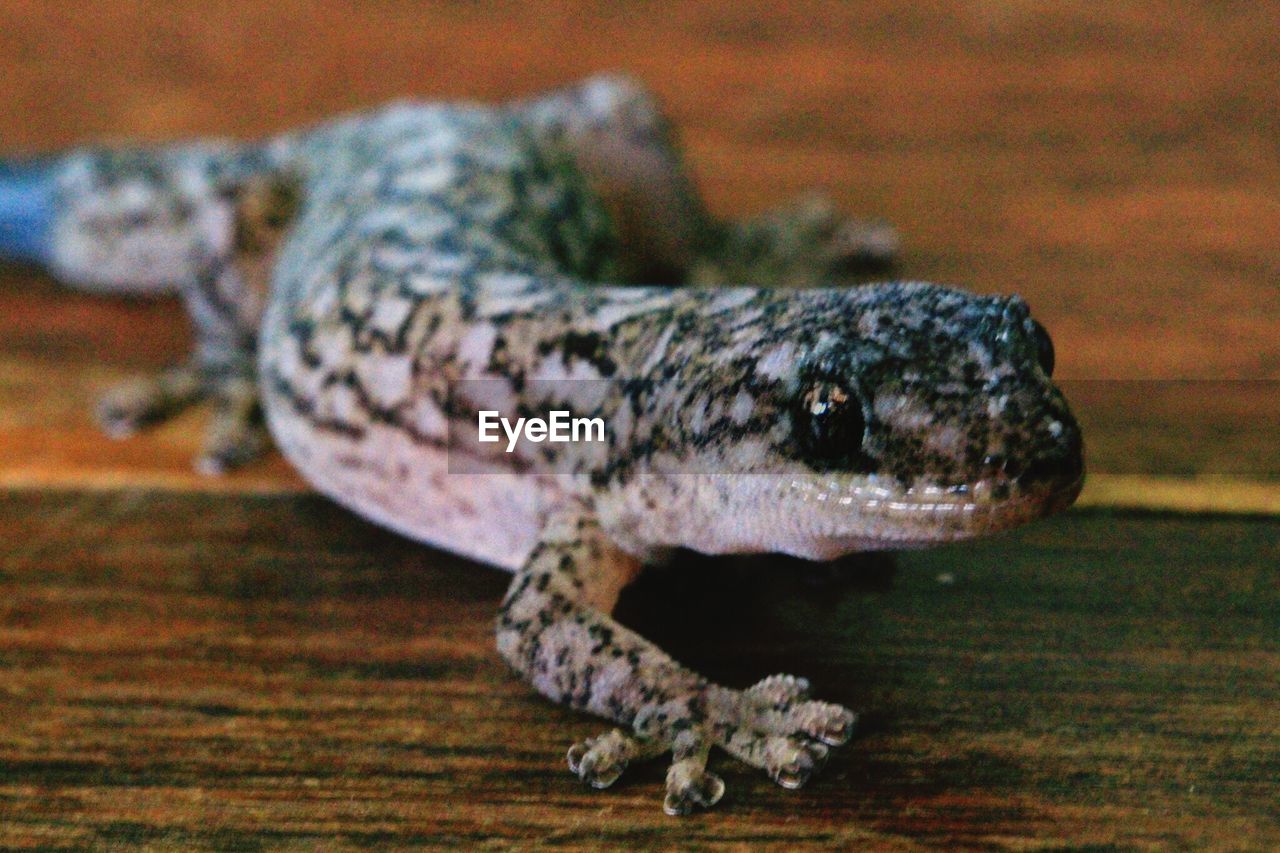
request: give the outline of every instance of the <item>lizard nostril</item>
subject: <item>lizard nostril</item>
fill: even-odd
[[[1022,460],[1001,454],[990,454],[984,457],[982,464],[985,476],[995,480],[1019,480],[1025,472],[1026,467]]]
[[[1017,479],[1022,487],[1047,483],[1069,483],[1078,480],[1083,473],[1083,446],[1079,428],[1071,426],[1068,434],[1059,438],[1052,448],[1040,454],[1028,464]]]
[[[986,471],[988,476],[997,478],[1006,477],[1016,478],[1021,466],[1017,461],[1009,458],[1002,454],[990,454],[983,458],[983,467]]]

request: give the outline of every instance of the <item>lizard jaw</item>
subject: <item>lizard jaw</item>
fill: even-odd
[[[788,500],[800,504],[792,516],[807,520],[780,550],[793,555],[825,561],[855,551],[903,549],[964,540],[995,533],[1059,512],[1074,503],[1085,481],[1082,473],[1070,480],[1021,486],[1002,478],[986,478],[970,483],[946,487],[929,484],[906,487],[870,482],[838,484],[795,479],[783,486]]]
[[[618,496],[621,500],[612,510],[621,521],[619,526],[642,543],[658,542],[711,554],[744,553],[783,553],[811,560],[830,560],[853,552],[914,548],[990,535],[1057,512],[1070,505],[1080,490],[1084,476],[1077,472],[1070,480],[1042,481],[1021,486],[1008,481],[984,480],[950,488],[923,484],[907,488],[894,480],[878,480],[874,475],[855,478],[822,478],[800,472],[766,474],[712,474],[642,478]]]

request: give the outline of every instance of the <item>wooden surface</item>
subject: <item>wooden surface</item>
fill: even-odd
[[[864,731],[808,790],[792,794],[722,759],[729,792],[716,812],[679,822],[659,813],[660,765],[644,768],[605,794],[581,790],[563,770],[563,749],[600,724],[549,705],[507,674],[492,649],[491,622],[505,577],[380,532],[305,492],[279,457],[213,482],[189,472],[203,414],[194,412],[130,442],[107,442],[89,424],[88,403],[111,381],[181,358],[189,342],[176,304],[104,301],[63,291],[38,274],[9,267],[0,283],[0,845],[136,842],[228,848],[374,842],[624,844],[1064,845],[1278,847],[1275,781],[1280,774],[1280,524],[1274,515],[1191,517],[1090,509],[996,540],[876,561],[823,586],[789,560],[761,559],[744,566],[689,560],[628,592],[622,617],[712,676],[740,686],[777,669],[809,674],[823,695],[866,711]],[[1091,505],[1221,507],[1260,512],[1280,506],[1280,126],[1275,108],[1280,11],[1278,4],[1074,3],[409,3],[111,3],[92,7],[13,0],[0,7],[0,148],[40,152],[107,135],[162,139],[212,133],[251,136],[397,96],[502,98],[618,67],[643,76],[668,103],[715,210],[728,215],[758,210],[811,186],[825,186],[845,209],[895,221],[907,240],[901,275],[1025,295],[1056,338],[1061,377],[1086,429]]]
[[[862,731],[807,789],[790,793],[725,758],[714,761],[729,789],[717,810],[683,821],[660,813],[661,764],[644,765],[607,792],[586,790],[568,775],[562,756],[569,742],[600,730],[601,722],[551,706],[510,675],[492,651],[492,619],[506,576],[406,543],[314,497],[244,497],[126,492],[19,494],[0,499],[0,537],[12,544],[0,582],[0,843],[155,841],[228,848],[287,842],[554,842],[584,845],[711,842],[985,846],[1045,844],[1276,846],[1280,841],[1275,782],[1280,765],[1279,521],[1074,514],[999,540],[900,556],[895,569],[882,561],[820,582],[774,560],[735,566],[690,558],[640,581],[623,599],[622,618],[716,679],[742,686],[771,671],[803,670],[823,696],[866,711]]]

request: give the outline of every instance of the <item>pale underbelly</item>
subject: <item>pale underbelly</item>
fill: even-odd
[[[452,473],[447,449],[414,442],[404,431],[379,424],[370,425],[362,437],[354,440],[336,432],[315,428],[307,419],[280,406],[268,405],[268,421],[275,441],[290,463],[320,492],[372,522],[424,543],[513,572],[523,565],[535,545],[548,510],[560,502],[560,493],[552,482],[468,459],[461,466],[455,458]]]

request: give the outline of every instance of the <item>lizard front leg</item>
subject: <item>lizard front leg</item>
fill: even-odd
[[[183,265],[173,269],[196,333],[196,350],[189,360],[152,377],[133,378],[111,389],[99,400],[94,414],[104,431],[113,437],[126,437],[145,427],[161,422],[200,400],[212,401],[213,412],[195,468],[202,473],[219,474],[253,460],[269,445],[257,390],[255,356],[257,332],[268,290],[272,258],[296,203],[292,183],[278,175],[261,175],[237,180],[224,186],[198,182],[195,188],[165,187],[178,198],[169,205],[193,211],[202,210],[203,230],[192,228],[185,238],[191,243]],[[140,153],[128,164],[145,176],[164,171]]]
[[[776,782],[787,788],[801,787],[825,761],[829,747],[845,743],[851,734],[856,717],[842,706],[807,700],[807,681],[789,676],[773,676],[742,692],[715,684],[679,664],[644,638],[615,622],[609,615],[621,589],[638,572],[638,562],[612,544],[593,515],[555,515],[524,568],[518,572],[502,605],[497,626],[498,650],[513,668],[549,698],[614,720],[626,726],[572,746],[568,755],[570,769],[592,787],[605,788],[619,777],[629,762],[671,751],[674,759],[667,773],[664,810],[673,816],[713,805],[723,795],[724,783],[706,768],[710,747],[718,745],[742,761],[767,771]]]

